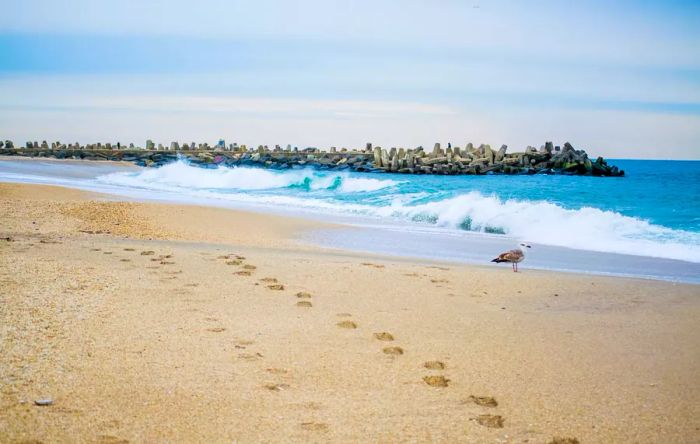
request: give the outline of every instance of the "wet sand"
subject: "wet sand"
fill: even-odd
[[[700,432],[700,337],[700,286],[528,270],[515,274],[508,268],[468,266],[316,249],[295,240],[318,222],[205,207],[112,201],[96,194],[49,186],[0,184],[0,442],[512,442],[549,443],[556,437],[576,439],[581,442],[696,442]],[[50,399],[52,405],[35,405],[41,399]]]

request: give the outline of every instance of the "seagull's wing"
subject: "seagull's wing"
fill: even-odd
[[[517,262],[521,260],[523,255],[522,251],[515,249],[501,254],[496,258],[491,261],[494,262],[499,263],[502,262]]]
[[[511,262],[516,261],[522,257],[523,255],[522,251],[515,249],[501,254],[498,258],[501,260]]]

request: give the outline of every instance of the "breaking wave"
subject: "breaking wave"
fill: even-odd
[[[495,196],[485,196],[477,192],[470,192],[455,197],[418,205],[405,205],[391,206],[378,211],[382,215],[402,218],[420,222],[427,222],[441,227],[495,234],[504,234],[530,242],[578,249],[685,260],[700,263],[700,234],[682,230],[675,230],[615,212],[589,207],[577,209],[566,209],[550,202],[521,200],[503,200]]]
[[[358,215],[375,219],[406,222],[406,229],[428,225],[446,229],[505,235],[535,243],[595,251],[620,253],[700,262],[700,233],[656,225],[646,220],[592,207],[569,209],[544,200],[503,199],[495,195],[485,195],[477,191],[450,193],[437,189],[422,191],[408,181],[360,177],[346,173],[328,172],[306,169],[278,171],[244,167],[202,169],[180,161],[158,168],[141,170],[135,173],[121,172],[100,176],[97,182],[141,191],[175,193],[183,198],[197,199],[201,198],[278,208],[283,211],[291,209],[328,214]]]
[[[325,175],[315,170],[309,169],[277,171],[251,167],[220,167],[213,169],[205,169],[192,166],[183,161],[178,161],[159,168],[146,169],[136,174],[115,173],[100,177],[101,181],[109,184],[141,187],[178,188],[193,190],[237,190],[244,191],[267,190],[292,187],[310,190],[330,189],[342,192],[371,192],[396,185],[398,181],[351,177],[346,173],[336,173]]]

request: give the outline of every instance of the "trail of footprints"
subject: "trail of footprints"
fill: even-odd
[[[505,419],[501,416],[492,414],[481,414],[470,419],[480,425],[489,428],[504,428]],[[488,396],[477,396],[471,395],[462,404],[472,403],[482,408],[494,408],[499,405],[495,398]],[[423,377],[423,382],[428,386],[438,388],[445,388],[449,386],[450,380],[442,374],[429,374]],[[446,369],[446,365],[442,361],[434,360],[424,362],[423,368],[431,372],[438,373]],[[404,355],[405,351],[401,346],[384,346],[381,351],[387,355],[394,357]],[[393,342],[395,339],[394,334],[384,331],[373,333],[373,337],[378,341],[383,342]],[[338,327],[349,329],[354,329],[359,328],[354,321],[346,320],[337,323]],[[447,279],[431,279],[431,282],[436,284],[449,283]],[[362,263],[361,265],[380,269],[385,266],[369,263]],[[350,317],[350,315],[346,313],[342,313],[338,315]],[[444,268],[436,267],[444,270]]]
[[[422,367],[431,373],[423,377],[423,381],[427,386],[437,388],[447,388],[451,380],[442,374],[433,374],[439,373],[446,369],[445,363],[437,360],[425,361]],[[503,428],[505,420],[501,415],[481,414],[470,419],[480,425],[489,428]],[[255,267],[242,263],[245,258],[235,255],[225,255],[218,258],[228,260],[226,265],[234,265],[244,267],[235,274],[250,276]],[[482,408],[488,409],[497,407],[498,403],[495,398],[488,396],[478,396],[470,395],[462,404],[472,403]],[[295,294],[297,299],[296,306],[310,309],[313,305],[311,301],[312,297],[311,292],[301,291]],[[277,278],[265,277],[258,280],[270,290],[280,291],[285,289],[284,285],[278,282]],[[405,351],[401,346],[386,344],[382,349],[383,353],[394,358],[404,355]],[[381,342],[388,343],[395,341],[394,335],[386,331],[372,333],[374,339]],[[335,323],[338,328],[349,330],[358,330],[358,323],[351,319],[344,319]],[[327,425],[322,423],[307,422],[300,424],[304,430],[321,431],[327,430]],[[290,387],[283,383],[265,384],[266,389],[273,391],[282,391]],[[362,263],[363,266],[382,269],[384,265],[368,263]],[[338,313],[337,316],[341,318],[352,318],[351,313]],[[447,283],[445,279],[431,281],[434,283]]]
[[[233,275],[242,276],[252,276],[257,269],[255,265],[245,263],[245,257],[235,254],[219,255],[217,259],[225,261],[226,265],[238,267]],[[258,279],[255,285],[263,285],[270,291],[277,292],[286,290],[286,286],[274,277],[263,277]],[[306,291],[300,291],[295,294],[295,306],[304,309],[308,309],[313,307],[312,298],[312,294]],[[329,426],[326,423],[313,421],[305,421],[300,423],[300,428],[305,431],[322,433],[328,431]],[[283,392],[291,388],[289,383],[277,381],[263,384],[263,388],[271,392]],[[267,368],[266,370],[269,374],[274,375],[278,378],[283,378],[289,371],[277,368]],[[353,321],[343,321],[337,324],[343,328],[353,329],[358,327]],[[239,358],[249,358],[249,360],[255,360],[263,357],[260,353],[239,355]],[[242,345],[236,345],[236,348],[246,348]]]
[[[427,386],[435,388],[445,388],[449,387],[451,380],[441,373],[447,368],[444,362],[436,360],[423,362],[422,367],[430,373],[421,378]],[[224,261],[225,265],[237,267],[233,274],[237,276],[251,276],[257,270],[256,266],[245,262],[246,257],[235,254],[218,255],[217,260]],[[405,350],[400,346],[387,344],[395,341],[394,335],[388,331],[374,332],[372,337],[379,342],[385,343],[381,350],[386,355],[397,358],[405,354]],[[504,428],[505,419],[501,416],[492,414],[481,414],[469,419],[480,425],[489,428]],[[489,409],[497,407],[498,403],[495,398],[487,396],[477,396],[471,395],[461,404],[473,404],[482,408]],[[145,268],[159,268],[159,266],[176,264],[172,260],[173,254],[158,255],[152,250],[145,250],[140,252],[140,256],[149,256],[151,262],[158,262],[157,266]],[[285,291],[285,286],[273,277],[264,277],[257,280],[256,285],[263,285],[270,291]],[[300,291],[295,294],[296,306],[305,309],[312,308],[312,294],[306,291]],[[303,430],[320,432],[327,431],[328,425],[324,423],[310,422],[303,422],[299,425]],[[266,389],[273,392],[280,392],[290,388],[289,384],[281,382],[274,382],[262,385]],[[336,326],[341,329],[354,330],[358,329],[358,323],[351,319],[344,319],[336,322]],[[259,353],[246,353],[238,354],[240,359],[252,361],[260,359],[264,356]],[[235,348],[240,349],[245,349],[254,342],[242,340],[236,343]],[[283,369],[268,368],[268,372],[279,376],[288,373]],[[213,327],[206,330],[210,332],[217,333],[225,331],[224,327]],[[339,318],[352,318],[351,313],[337,313]],[[381,269],[385,266],[367,263],[361,265]],[[175,279],[181,271],[170,272],[170,279]],[[135,248],[123,248],[127,252],[136,252]],[[100,252],[100,248],[92,248],[91,251]],[[130,259],[122,258],[121,262],[130,262]],[[106,251],[102,254],[112,254],[112,252]],[[185,284],[192,287],[198,284]]]
[[[159,274],[156,270],[160,269],[163,266],[168,266],[175,265],[174,256],[172,253],[156,255],[156,252],[152,250],[143,250],[139,252],[134,248],[130,247],[125,247],[121,249],[124,252],[134,254],[139,253],[134,259],[126,257],[120,257],[117,261],[124,263],[133,263],[136,258],[143,257],[143,260],[149,259],[147,263],[153,263],[153,265],[144,265],[144,268],[151,270],[150,274]],[[161,273],[165,275],[158,278],[162,282],[178,279],[178,275],[182,274],[182,270],[174,270],[167,268]],[[94,252],[101,253],[105,255],[110,255],[117,256],[119,252],[107,250],[103,251],[102,248],[90,248],[89,251]]]
[[[235,266],[240,268],[233,274],[240,276],[252,276],[253,272],[258,269],[255,265],[244,263],[245,257],[235,254],[226,254],[218,257],[217,259],[224,260],[226,265]],[[264,277],[259,279],[256,285],[261,284],[271,291],[281,291],[285,290],[285,285],[279,282],[277,278],[271,277]],[[297,299],[296,306],[302,308],[309,308],[313,307],[312,296],[309,292],[301,291],[295,294]]]
[[[255,265],[243,263],[246,258],[242,256],[234,254],[220,255],[217,259],[224,260],[226,265],[240,267],[233,273],[238,276],[252,276],[257,269]],[[269,291],[285,291],[285,285],[279,282],[277,278],[271,277],[262,277],[254,285],[264,285]],[[322,422],[308,421],[300,422],[300,429],[311,432],[326,432],[328,429],[328,425]],[[295,294],[297,302],[296,306],[302,308],[312,308],[312,293],[301,291]],[[273,382],[265,383],[262,387],[267,390],[273,392],[282,392],[291,388],[287,382]],[[285,376],[288,372],[287,370],[278,368],[267,368],[266,370],[269,374],[274,375],[279,378]],[[239,357],[248,360],[256,360],[264,356],[259,353],[253,354],[247,353],[239,355]],[[239,342],[235,348],[244,348],[253,342],[251,341],[243,345]]]

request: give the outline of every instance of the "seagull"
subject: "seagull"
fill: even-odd
[[[497,263],[506,262],[510,262],[512,265],[514,273],[518,271],[518,263],[524,260],[525,254],[523,248],[531,248],[530,244],[520,243],[520,246],[517,248],[501,254],[496,258],[491,261]]]

